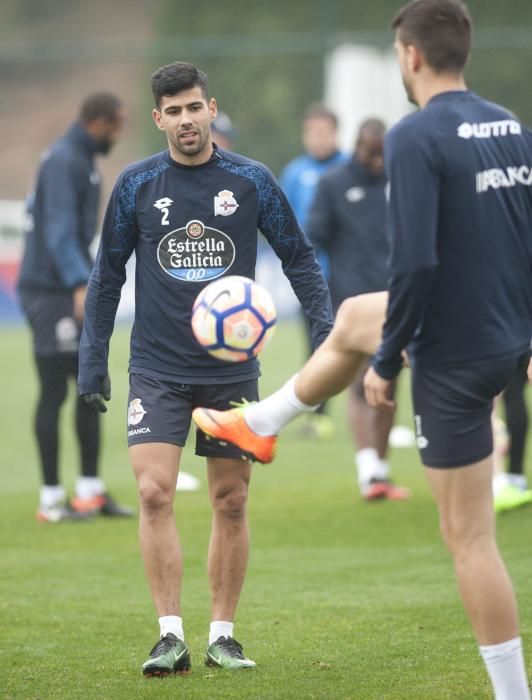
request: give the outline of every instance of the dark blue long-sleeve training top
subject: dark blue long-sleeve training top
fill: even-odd
[[[136,303],[129,368],[130,372],[188,384],[225,383],[256,377],[259,373],[257,359],[230,364],[213,358],[200,347],[193,337],[190,324],[192,305],[199,291],[212,280],[223,275],[241,275],[254,278],[257,249],[257,228],[261,231],[280,259],[282,267],[311,323],[314,342],[317,346],[328,334],[332,325],[332,314],[327,285],[315,257],[313,247],[298,225],[286,198],[266,166],[235,154],[215,148],[210,160],[197,166],[183,166],[174,161],[166,151],[128,167],[118,179],[107,209],[97,260],[89,283],[84,327],[81,340],[79,385],[80,393],[98,392],[107,371],[108,347],[125,272],[125,265],[132,252],[136,252]]]
[[[450,91],[435,96],[424,109],[406,117],[387,134],[385,141],[385,164],[390,185],[389,220],[391,251],[389,266],[389,302],[382,343],[373,361],[379,376],[390,379],[398,373],[402,364],[401,351],[407,346],[413,364],[424,368],[467,363],[514,355],[528,350],[532,332],[532,134],[504,108],[486,101],[470,91]]]
[[[35,186],[28,199],[28,228],[18,285],[21,291],[69,291],[88,282],[93,263],[89,248],[96,233],[100,187],[100,178],[94,164],[94,157],[100,147],[80,123],[75,123],[66,134],[54,143],[43,155],[36,179]]]
[[[386,228],[386,175],[372,173],[353,156],[350,160],[333,167],[320,178],[308,218],[306,232],[317,249],[326,252],[329,262],[329,287],[334,309],[338,308],[341,302],[348,297],[360,294],[384,290],[387,285],[387,260],[389,253],[389,245]]]

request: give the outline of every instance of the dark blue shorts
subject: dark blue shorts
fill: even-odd
[[[258,380],[254,379],[236,383],[224,384],[193,385],[169,382],[144,375],[131,374],[128,404],[128,445],[151,442],[163,442],[184,446],[190,429],[192,412],[195,407],[202,406],[222,410],[231,408],[230,401],[258,401]],[[240,458],[243,453],[233,445],[222,446],[216,441],[207,439],[202,431],[196,428],[196,455],[210,457]]]
[[[521,363],[528,361],[528,357],[513,357],[459,367],[412,369],[412,393],[417,444],[424,466],[439,468],[451,468],[472,464],[488,457],[493,449],[491,418],[494,398],[504,389]]]
[[[33,334],[34,350],[35,355],[53,355],[61,353],[77,353],[79,349],[79,343],[81,328],[73,316],[73,300],[71,292],[58,292],[41,291],[37,292],[21,292],[20,297],[21,305],[28,320]]]

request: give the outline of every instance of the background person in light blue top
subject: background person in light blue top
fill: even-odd
[[[305,229],[309,212],[320,176],[333,165],[347,158],[339,149],[337,144],[338,134],[338,121],[336,115],[322,104],[313,104],[306,111],[303,117],[301,139],[305,152],[287,164],[280,175],[280,183],[291,205],[300,226]]]

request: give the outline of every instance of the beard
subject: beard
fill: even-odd
[[[201,152],[201,151],[206,143],[198,140],[198,142],[194,144],[183,144],[178,138],[174,144],[175,148],[184,155],[194,156]]]
[[[198,135],[196,140],[191,143],[187,143],[177,135],[174,139],[173,144],[177,151],[186,156],[194,156],[201,152],[204,149],[208,139],[208,133],[204,134],[201,130],[197,130]]]

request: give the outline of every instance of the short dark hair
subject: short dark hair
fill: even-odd
[[[115,121],[118,113],[122,107],[122,103],[118,97],[110,93],[105,92],[101,92],[87,96],[83,101],[80,108],[79,118],[82,123],[87,124],[98,118],[102,117],[110,122]]]
[[[173,96],[183,91],[191,89],[195,87],[200,87],[205,100],[209,100],[208,79],[206,74],[190,63],[176,62],[161,67],[151,76],[151,87],[156,107],[159,108],[163,96]]]
[[[316,118],[328,119],[332,122],[335,128],[338,126],[338,119],[335,113],[323,104],[321,103],[314,103],[309,106],[305,111],[303,117],[303,121]]]
[[[392,28],[398,31],[398,40],[405,45],[414,45],[422,52],[429,66],[437,73],[452,72],[461,72],[467,62],[471,47],[472,33],[472,20],[466,5],[460,0],[412,0],[399,10],[392,22]]]
[[[386,131],[386,126],[384,122],[379,118],[375,117],[366,118],[360,125],[358,132],[358,139],[364,136],[366,132],[373,136],[377,136],[384,135]]]

